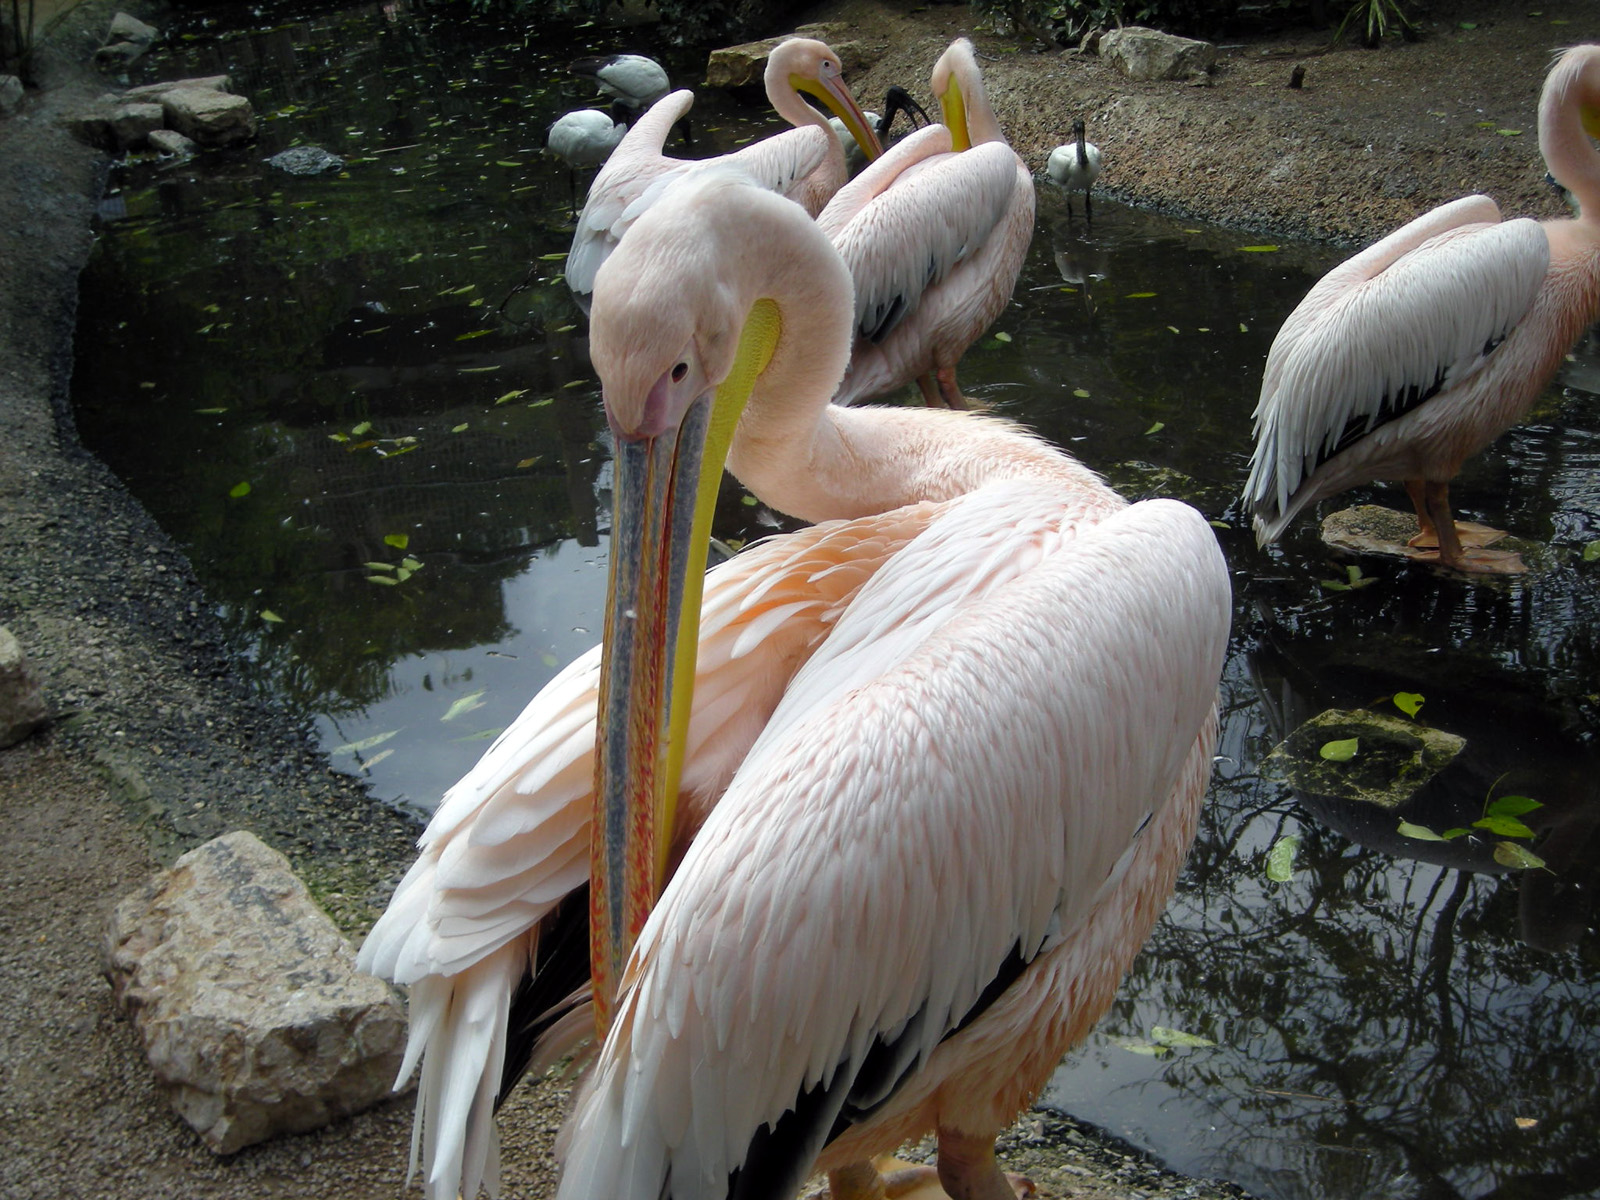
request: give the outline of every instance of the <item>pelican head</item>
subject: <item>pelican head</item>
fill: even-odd
[[[790,38],[778,44],[769,54],[764,76],[766,90],[776,107],[785,91],[813,97],[840,121],[871,161],[883,153],[880,139],[843,80],[840,60],[831,48],[821,41],[807,38]]]
[[[964,151],[973,144],[969,124],[975,91],[980,98],[982,94],[981,74],[973,44],[968,38],[961,38],[953,41],[936,63],[931,76],[932,89],[941,106],[943,122],[951,131],[953,151]]]
[[[591,351],[615,443],[609,592],[604,638],[591,866],[591,955],[597,1015],[603,1031],[617,980],[664,876],[692,696],[701,591],[714,502],[735,428],[758,378],[770,363],[784,333],[773,273],[820,277],[837,312],[839,346],[806,351],[836,383],[848,359],[851,312],[849,276],[826,238],[794,203],[764,190],[735,168],[711,168],[677,181],[638,220],[597,274],[591,321]],[[801,239],[798,253],[788,253],[784,236]]]

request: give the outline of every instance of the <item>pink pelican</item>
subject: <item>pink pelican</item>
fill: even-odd
[[[794,127],[735,152],[706,161],[669,158],[662,151],[671,127],[693,107],[693,92],[678,90],[659,100],[633,124],[594,181],[578,221],[565,269],[566,281],[581,305],[586,305],[599,267],[634,219],[670,179],[713,162],[732,162],[760,183],[801,203],[812,216],[818,213],[848,177],[845,149],[824,115],[801,98],[803,91],[818,98],[873,158],[882,152],[877,136],[842,78],[840,60],[828,46],[814,39],[789,38],[769,53],[763,81],[774,110]]]
[[[1125,504],[1083,465],[1005,422],[972,414],[830,405],[852,343],[851,276],[832,244],[802,210],[728,169],[679,180],[635,224],[598,277],[590,339],[618,449],[609,639],[622,639],[604,667],[594,651],[551,682],[446,798],[422,839],[422,853],[361,951],[362,966],[412,986],[408,1071],[420,1059],[417,1144],[432,1197],[473,1196],[493,1157],[492,1112],[507,1046],[539,1025],[507,1016],[585,914],[584,885],[594,879],[595,994],[604,1001],[621,979],[609,1031],[569,1127],[562,1196],[719,1195],[790,1195],[815,1164],[829,1172],[836,1196],[862,1196],[879,1178],[869,1159],[930,1128],[940,1132],[938,1178],[953,1195],[1012,1195],[994,1160],[993,1139],[1099,1016],[1165,903],[1194,830],[1215,736],[1215,695],[1230,613],[1227,571],[1205,520],[1175,501]],[[699,568],[724,453],[732,471],[773,507],[821,524],[750,547],[702,578]],[[566,1035],[589,1021],[580,989],[544,1017]]]
[[[1502,534],[1479,526],[1456,525],[1447,488],[1463,463],[1524,417],[1572,345],[1600,310],[1600,157],[1589,135],[1600,136],[1600,46],[1588,45],[1562,53],[1546,79],[1539,106],[1539,142],[1548,170],[1578,203],[1576,219],[1502,221],[1495,202],[1482,195],[1461,198],[1423,215],[1332,270],[1317,283],[1283,325],[1269,353],[1255,419],[1255,450],[1244,494],[1260,545],[1276,540],[1297,513],[1317,500],[1370,480],[1402,480],[1419,517],[1414,557],[1465,571],[1515,573],[1525,569],[1517,555],[1482,548]]]
[[[985,332],[1008,305],[1031,240],[1035,207],[1034,183],[1024,163],[1010,148],[987,98],[972,42],[964,38],[952,43],[933,68],[932,88],[941,105],[950,144],[939,154],[925,131],[902,143],[906,154],[870,167],[838,194],[818,221],[832,232],[860,216],[862,208],[889,189],[911,184],[918,194],[916,206],[944,213],[946,224],[917,221],[911,203],[897,205],[905,220],[877,219],[845,254],[856,281],[857,338],[851,363],[834,400],[844,405],[883,395],[916,379],[928,406],[969,407],[956,382],[956,366],[968,346]],[[959,239],[949,234],[956,227],[964,232]]]

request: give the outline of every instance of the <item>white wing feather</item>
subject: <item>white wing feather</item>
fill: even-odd
[[[1370,430],[1399,396],[1458,385],[1483,366],[1487,355],[1528,312],[1549,268],[1549,247],[1543,230],[1531,219],[1485,224],[1498,213],[1485,197],[1467,197],[1421,217],[1323,277],[1284,324],[1269,354],[1255,416],[1256,446],[1244,497],[1258,515],[1258,525],[1281,527],[1294,512],[1293,497],[1305,477],[1333,452],[1354,422]]]
[[[958,265],[982,246],[1005,217],[1017,183],[1016,156],[1005,143],[985,143],[958,154],[926,151],[948,141],[948,129],[932,125],[905,140],[837,194],[818,220],[850,269],[854,283],[858,335],[880,342],[917,307],[925,290],[941,282]],[[877,170],[895,178],[892,186],[874,191]],[[896,172],[894,155],[918,160],[912,167]]]
[[[920,1062],[960,1021],[1019,941],[1027,954],[1082,917],[1153,807],[1167,797],[1213,705],[1229,617],[1227,572],[1210,531],[1193,509],[1158,500],[1122,511],[1049,553],[1031,569],[988,569],[994,584],[949,607],[942,598],[950,550],[933,529],[880,573],[839,621],[836,637],[809,662],[698,837],[649,921],[629,966],[627,991],[588,1092],[576,1113],[561,1197],[720,1198],[761,1125],[775,1126],[804,1090],[853,1076],[875,1041],[907,1035]],[[910,634],[876,674],[858,659],[885,642],[885,603],[897,597]],[[981,506],[987,488],[945,515],[995,517]],[[1028,532],[1020,544],[1032,553],[1046,548]]]
[[[422,851],[358,953],[361,969],[411,986],[409,1040],[397,1087],[421,1064],[413,1158],[424,1163],[430,1200],[476,1195],[479,1178],[491,1178],[494,1153],[492,1106],[499,1089],[510,994],[530,963],[536,926],[567,893],[587,880],[599,647],[574,662],[541,690],[466,776],[449,790],[419,842]],[[682,781],[683,793],[714,803],[781,696],[784,685],[858,590],[890,555],[936,516],[941,506],[926,503],[899,509],[870,523],[825,523],[749,549],[707,575],[695,696]]]

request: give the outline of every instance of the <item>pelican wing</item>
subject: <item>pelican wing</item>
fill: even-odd
[[[419,842],[422,851],[361,948],[360,968],[411,987],[409,1041],[399,1083],[421,1063],[413,1157],[423,1162],[430,1197],[476,1196],[480,1179],[492,1179],[495,1156],[492,1110],[501,1089],[512,993],[537,959],[540,925],[573,890],[587,883],[599,647],[582,656],[541,690],[466,776],[448,791]],[[694,701],[682,784],[690,821],[718,797],[778,701],[785,684],[875,570],[937,515],[940,505],[919,503],[865,522],[825,523],[747,550],[707,575]]]
[[[561,1198],[603,1195],[621,1200],[793,1194],[827,1140],[852,1123],[872,1120],[946,1039],[958,1036],[1028,963],[1073,930],[1116,878],[1152,811],[1168,797],[1213,706],[1229,618],[1227,573],[1210,530],[1192,509],[1166,500],[1137,505],[1072,538],[1051,535],[1045,498],[1016,484],[970,494],[865,587],[794,684],[696,840],[648,923],[631,959],[616,1023],[578,1108]]]
[[[1255,417],[1256,446],[1245,494],[1263,537],[1274,537],[1296,510],[1295,491],[1317,467],[1353,443],[1479,371],[1500,343],[1528,312],[1549,268],[1549,246],[1541,226],[1528,219],[1488,223],[1498,212],[1485,197],[1467,197],[1421,217],[1323,277],[1285,323],[1270,351]]]
[[[940,152],[938,146],[948,144],[948,129],[932,125],[906,139],[840,191],[818,220],[849,267],[855,286],[857,335],[879,344],[916,309],[926,291],[942,281],[961,262],[978,253],[1005,218],[1017,184],[1017,158],[1004,143],[985,143],[958,154]]]
[[[692,107],[693,93],[682,89],[660,99],[629,129],[594,180],[577,224],[565,267],[567,284],[582,305],[593,292],[596,273],[630,227],[672,181],[713,162],[736,165],[762,187],[787,196],[823,161],[829,151],[831,134],[819,127],[787,130],[734,153],[703,162],[666,157],[661,153],[670,129]]]

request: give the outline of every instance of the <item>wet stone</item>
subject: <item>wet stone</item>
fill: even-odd
[[[268,165],[296,176],[313,176],[341,169],[344,165],[344,159],[318,146],[296,146],[285,150],[264,160]]]
[[[1301,793],[1341,800],[1365,802],[1389,809],[1396,808],[1416,793],[1456,757],[1466,745],[1465,738],[1403,719],[1365,710],[1327,710],[1306,721],[1273,750],[1262,763],[1261,776],[1282,780]],[[1347,760],[1337,761],[1323,757],[1321,749],[1329,743],[1356,739],[1357,749]]]

